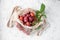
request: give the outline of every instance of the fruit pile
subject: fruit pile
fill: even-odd
[[[28,26],[32,26],[33,21],[34,23],[35,18],[35,14],[33,12],[29,12],[21,16],[20,14],[19,16],[19,20],[21,20],[24,25]]]

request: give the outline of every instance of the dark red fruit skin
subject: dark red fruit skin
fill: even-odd
[[[18,17],[19,18],[20,18],[19,14]]]
[[[23,16],[19,16],[19,18],[22,22],[24,18]]]
[[[34,20],[34,18],[30,16],[29,18],[29,22],[33,22]]]
[[[26,17],[32,16],[28,13],[23,16],[25,17],[28,16]]]
[[[24,17],[24,22],[28,22],[28,17]]]
[[[35,16],[33,12],[30,13],[30,14],[33,18]]]
[[[32,25],[28,22],[26,22],[27,27],[28,26],[30,26]]]
[[[32,15],[28,14],[26,16],[28,17]]]

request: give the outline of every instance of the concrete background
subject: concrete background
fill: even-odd
[[[0,40],[60,40],[60,0],[0,0]],[[10,16],[14,6],[22,6],[20,7],[25,8],[29,7],[27,8],[39,9],[42,2],[43,3],[47,6],[46,7],[45,13],[46,11],[48,21],[50,25],[43,33],[43,34],[39,36],[33,35],[28,36],[23,33],[24,32],[19,31],[16,27],[10,28],[9,29],[6,25],[8,20]]]

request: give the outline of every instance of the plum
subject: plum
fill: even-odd
[[[29,18],[29,22],[33,22],[34,18],[30,16]]]
[[[26,22],[27,27],[28,26],[32,26],[30,24],[30,22]]]
[[[24,18],[25,17],[21,16],[19,18],[22,22]]]
[[[31,15],[29,14],[25,15],[28,17]]]
[[[30,12],[30,15],[34,17],[35,16],[33,12]]]
[[[24,17],[24,22],[28,22],[28,17],[26,17],[28,16]]]

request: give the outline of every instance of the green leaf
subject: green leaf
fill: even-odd
[[[39,16],[38,18],[38,22],[40,22],[41,21],[41,17]]]
[[[41,13],[45,10],[45,6],[42,2],[40,11]]]
[[[47,17],[46,15],[45,12],[42,12],[42,17],[43,15],[46,19]]]
[[[45,6],[42,2],[41,7],[41,9],[36,11],[36,16],[38,20],[38,22],[39,22],[43,21],[41,20],[41,16],[47,17],[46,16],[44,12],[45,8]],[[41,15],[40,16],[40,14],[41,14]]]
[[[36,10],[36,13],[40,13],[40,11],[38,10]]]
[[[44,16],[46,18],[48,17],[44,14],[45,15],[41,15]]]
[[[40,11],[38,9],[36,12],[36,17],[38,18]]]

